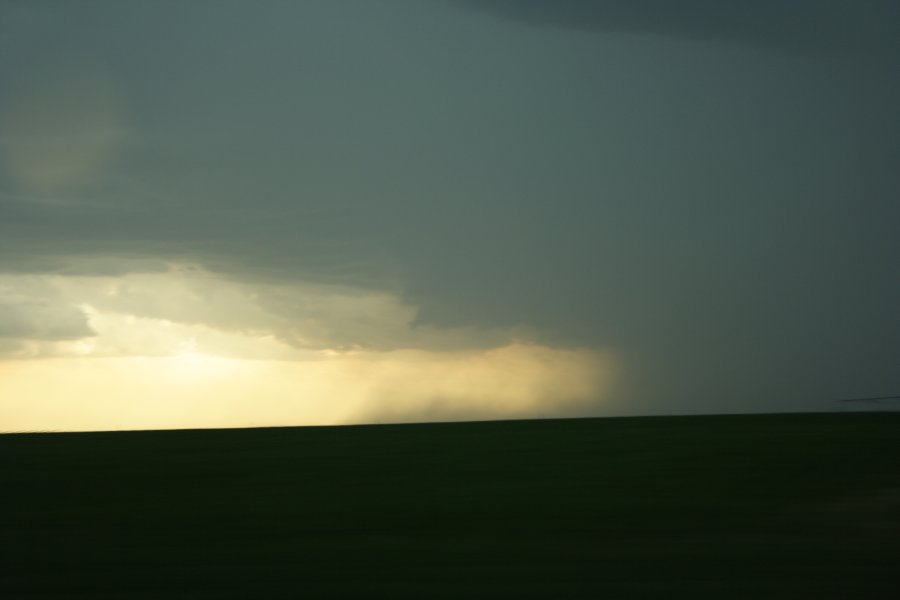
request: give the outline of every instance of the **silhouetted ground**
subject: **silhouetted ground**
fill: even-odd
[[[824,414],[596,419],[320,428],[0,435],[0,598],[198,598],[760,598],[897,598],[900,574],[900,413]]]

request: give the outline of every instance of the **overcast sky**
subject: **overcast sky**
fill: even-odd
[[[0,429],[120,428],[555,416],[830,410],[835,398],[900,394],[900,3],[895,0],[303,0],[0,0],[0,420]],[[138,400],[156,408],[121,404],[137,386],[148,391]]]

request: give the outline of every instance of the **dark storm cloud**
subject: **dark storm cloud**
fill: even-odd
[[[895,388],[900,296],[896,273],[900,146],[900,92],[879,58],[892,55],[895,2],[477,2],[483,10],[461,10],[446,2],[198,2],[44,2],[7,4],[0,23],[0,110],[31,136],[18,141],[5,137],[0,188],[0,270],[18,273],[110,274],[161,269],[164,261],[190,262],[243,281],[326,282],[396,292],[418,309],[421,325],[491,328],[527,326],[546,343],[614,350],[623,358],[622,413],[817,408],[831,395],[877,395]],[[100,113],[66,105],[67,93],[42,84],[62,72],[83,98],[99,98]],[[510,27],[487,12],[565,27]],[[798,53],[753,52],[730,41],[803,51]],[[573,29],[660,34],[643,36],[579,35]],[[38,109],[68,121],[49,128]],[[706,39],[710,44],[683,44],[680,39]]]
[[[900,55],[900,4],[894,0],[861,0],[854,2],[839,0],[753,0],[728,2],[717,0],[453,0],[458,4],[496,14],[516,21],[594,31],[657,34],[700,40],[748,43],[806,52],[882,54],[897,60]]]

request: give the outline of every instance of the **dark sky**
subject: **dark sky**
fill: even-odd
[[[487,347],[500,343],[494,331],[525,332],[536,345],[613,351],[621,363],[621,376],[602,408],[579,408],[585,415],[830,409],[833,398],[900,393],[900,3],[893,0],[766,0],[728,3],[711,0],[265,0],[121,1],[114,0],[0,2],[0,267],[8,279],[0,300],[0,339],[11,358],[25,341],[69,340],[92,335],[81,304],[41,289],[40,278],[91,276],[122,277],[187,263],[242,286],[321,285],[390,297],[415,311],[411,329],[476,331],[453,346]],[[410,334],[364,327],[343,311],[312,345],[390,349],[439,346]],[[273,335],[303,347],[302,337],[283,310]],[[242,316],[192,317],[182,321],[235,329]]]

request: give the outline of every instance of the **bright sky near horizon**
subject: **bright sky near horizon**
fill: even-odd
[[[0,431],[213,427],[607,415],[828,410],[834,398],[900,393],[900,78],[900,3],[893,0],[761,0],[751,3],[654,0],[216,0],[133,2],[114,0],[0,0]]]

